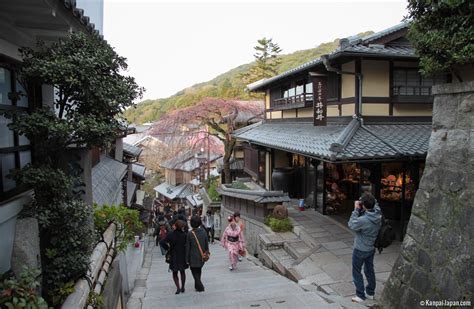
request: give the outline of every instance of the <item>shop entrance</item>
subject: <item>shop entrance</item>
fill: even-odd
[[[414,198],[424,166],[424,161],[412,161],[410,162],[388,162],[366,163],[345,163],[341,164],[327,163],[324,164],[324,202],[323,213],[332,216],[337,220],[346,224],[354,207],[354,201],[358,199],[364,192],[369,192],[376,198],[381,209],[386,219],[390,221],[400,239],[404,236],[411,213]]]

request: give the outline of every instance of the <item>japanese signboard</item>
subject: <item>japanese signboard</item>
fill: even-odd
[[[309,73],[312,78],[313,88],[313,121],[315,126],[322,126],[326,125],[327,113],[327,77],[325,74],[313,73]]]

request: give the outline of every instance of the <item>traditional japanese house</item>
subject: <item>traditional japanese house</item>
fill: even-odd
[[[376,197],[386,217],[392,221],[402,236],[410,215],[413,201],[422,174],[430,136],[433,101],[431,90],[432,84],[449,82],[451,78],[447,75],[424,77],[418,71],[419,60],[406,36],[409,24],[403,23],[363,38],[356,37],[340,40],[340,46],[333,52],[274,77],[249,85],[250,91],[265,93],[265,120],[234,132],[238,140],[246,142],[244,170],[269,190],[284,190],[293,198],[304,199],[306,206],[340,219],[347,219],[355,202],[364,191],[370,192]]]
[[[34,237],[39,234],[37,226],[29,226],[28,233],[31,237],[31,243],[24,239],[15,239],[15,230],[18,231],[17,218],[24,205],[30,203],[33,193],[29,188],[21,186],[8,176],[13,170],[22,168],[28,164],[35,161],[35,154],[34,147],[27,138],[10,129],[8,125],[13,121],[2,114],[6,111],[30,111],[35,108],[48,107],[54,96],[54,88],[49,85],[28,85],[30,97],[26,97],[27,91],[18,80],[15,67],[23,61],[19,51],[19,47],[35,47],[38,39],[48,44],[66,37],[72,32],[81,32],[90,36],[99,36],[99,30],[93,22],[84,12],[83,7],[76,7],[76,1],[62,0],[55,1],[13,0],[2,0],[0,6],[0,71],[0,155],[1,159],[0,172],[0,274],[14,267],[11,262],[13,247],[22,243],[28,244],[30,253],[33,257],[16,257],[15,261],[17,268],[13,270],[19,272],[22,264],[29,264],[32,268],[40,265],[36,257],[34,249],[37,241]],[[83,181],[88,184],[83,199],[88,203],[92,202],[90,151],[77,148],[73,150],[81,157],[81,167],[84,171],[82,175]],[[96,14],[92,9],[86,12]],[[102,22],[97,18],[94,22]]]
[[[221,154],[211,153],[208,154],[203,151],[188,150],[162,163],[161,166],[164,170],[165,177],[165,181],[153,189],[157,192],[155,201],[158,206],[164,206],[168,205],[173,208],[183,206],[190,206],[197,207],[196,201],[193,197],[201,183],[202,180],[206,178],[208,168],[216,171],[216,162],[221,156]],[[202,203],[199,204],[202,208]],[[212,174],[211,170],[209,173]]]

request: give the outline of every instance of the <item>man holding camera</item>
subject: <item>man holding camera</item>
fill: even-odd
[[[352,298],[353,302],[361,303],[367,299],[374,299],[376,283],[374,268],[374,259],[375,249],[374,245],[382,223],[382,215],[381,210],[373,196],[368,193],[364,193],[359,200],[354,202],[354,209],[348,223],[348,227],[356,233],[352,258],[352,271],[353,281],[356,288],[356,296]],[[364,282],[361,270],[364,264],[364,271],[368,284],[364,289]]]

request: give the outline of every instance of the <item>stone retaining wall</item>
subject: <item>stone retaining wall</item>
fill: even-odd
[[[433,126],[425,170],[416,195],[407,233],[402,246],[402,251],[394,267],[383,292],[384,308],[400,308],[400,303],[407,307],[418,307],[421,301],[430,300],[466,300],[473,301],[474,281],[474,270],[472,256],[474,249],[474,228],[472,222],[474,215],[474,82],[433,86],[434,99]]]

